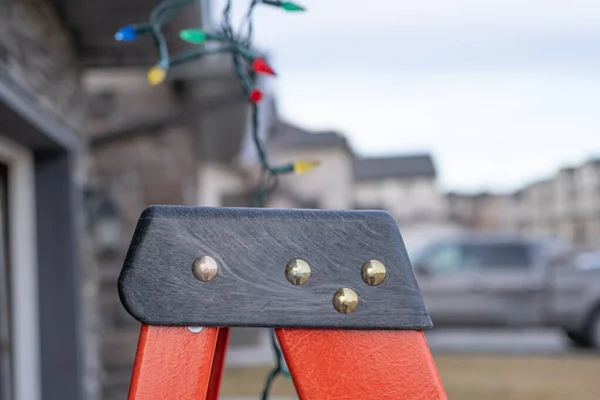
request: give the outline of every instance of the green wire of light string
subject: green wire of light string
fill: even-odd
[[[161,3],[154,8],[151,13],[149,19],[155,41],[159,51],[161,62],[161,66],[164,69],[168,69],[170,65],[169,62],[169,53],[167,43],[162,31],[162,25],[174,16],[179,9],[194,3],[197,0],[179,0],[175,1],[169,1]],[[168,15],[159,21],[158,18],[162,12],[172,9],[172,12],[167,14]]]
[[[258,56],[248,48],[252,38],[252,10],[259,4],[259,0],[253,0],[246,14],[246,23],[241,26],[248,25],[248,30],[243,42],[236,37],[230,22],[231,0],[227,1],[223,11],[222,34],[207,34],[207,40],[226,42],[224,47],[211,49],[201,48],[188,51],[173,57],[169,57],[167,45],[161,30],[162,25],[173,16],[170,14],[161,20],[158,19],[159,15],[167,10],[181,8],[194,2],[196,0],[183,0],[175,1],[171,0],[160,4],[153,10],[150,18],[153,33],[156,39],[161,59],[161,67],[165,69],[191,61],[210,54],[227,53],[232,53],[235,73],[243,88],[244,92],[247,96],[255,85],[255,80],[250,77],[240,58],[253,59]],[[252,120],[251,135],[256,148],[262,169],[273,175],[290,172],[290,165],[270,166],[264,144],[259,135],[258,106],[254,102],[251,106]],[[261,190],[256,190],[257,195],[252,204],[265,204],[264,200],[272,190],[264,186]]]

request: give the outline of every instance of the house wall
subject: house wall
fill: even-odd
[[[52,185],[48,179],[61,179],[54,183],[55,191],[54,201],[65,205],[62,210],[67,214],[64,224],[74,221],[75,231],[71,232],[69,228],[59,230],[77,239],[77,247],[73,248],[73,242],[65,243],[53,252],[64,252],[62,261],[75,259],[76,276],[72,276],[72,265],[54,265],[52,260],[39,259],[39,264],[45,273],[39,277],[44,280],[47,274],[65,275],[59,281],[68,289],[56,288],[61,295],[53,298],[53,302],[41,300],[40,318],[53,318],[52,313],[61,306],[63,299],[69,300],[69,307],[59,311],[63,322],[61,337],[55,338],[55,331],[45,330],[41,336],[42,378],[42,398],[65,400],[84,397],[93,400],[99,395],[96,320],[96,291],[91,238],[84,225],[85,211],[80,188],[87,180],[85,144],[81,142],[83,146],[76,152],[67,153],[58,146],[42,150],[32,147],[35,171],[39,175],[35,185]],[[20,0],[16,1],[0,1],[0,84],[13,88],[21,103],[43,115],[38,128],[42,131],[57,121],[70,127],[75,135],[80,135],[86,100],[81,84],[78,58],[71,34],[63,25],[51,2],[43,0]],[[0,116],[0,135],[11,136],[17,140],[25,137],[25,133]],[[38,246],[53,246],[43,238],[45,232],[38,231]],[[59,376],[77,376],[74,382],[61,382]],[[43,280],[40,297],[51,283]],[[36,187],[36,197],[40,198],[43,189]],[[67,321],[77,324],[72,333]],[[63,194],[70,200],[66,203],[60,198]],[[38,218],[43,205],[37,204]],[[64,239],[59,232],[55,230],[55,237]],[[25,377],[33,385],[32,379],[35,375]],[[60,363],[55,357],[62,357]]]
[[[43,108],[75,127],[79,126],[83,119],[84,102],[82,100],[79,65],[72,38],[61,22],[50,2],[42,0],[22,0],[18,1],[0,1],[0,73],[6,74],[23,89],[31,95],[33,100]]]
[[[106,254],[98,254],[100,279],[101,319],[99,330],[102,338],[103,398],[107,400],[126,399],[133,364],[140,326],[123,308],[117,294],[117,279],[136,224],[143,209],[153,204],[196,205],[196,190],[195,139],[193,133],[183,127],[174,127],[157,134],[142,134],[99,144],[91,149],[96,164],[94,177],[98,185],[108,191],[118,206],[121,215],[122,227],[122,245],[113,252]]]
[[[349,209],[353,207],[352,175],[352,157],[345,148],[337,147],[328,148],[299,148],[291,150],[285,149],[279,150],[271,156],[271,162],[276,165],[288,163],[297,160],[315,160],[320,162],[318,167],[302,175],[287,174],[280,177],[280,185],[283,191],[298,199],[303,203],[309,203],[324,209]],[[285,202],[281,198],[279,202]]]
[[[251,204],[246,200],[252,189],[253,180],[246,178],[237,170],[224,164],[218,163],[203,163],[198,166],[197,205],[214,207],[225,206],[248,206]]]
[[[471,195],[469,194],[456,194],[454,193],[446,196],[448,215],[451,220],[469,229],[492,231],[514,232],[519,231],[521,217],[523,210],[520,206],[521,204],[515,196],[511,195],[493,195],[488,193]]]
[[[132,127],[165,117],[175,112],[180,105],[172,89],[169,85],[150,86],[146,81],[146,69],[136,68],[120,68],[122,69],[88,70],[83,75],[84,86],[90,97],[85,123],[85,130],[91,138],[113,131]]]
[[[575,219],[580,223],[583,237],[582,242],[587,247],[600,247],[600,162],[589,162],[574,171],[574,183],[578,195],[576,204]]]
[[[408,222],[430,220],[438,220],[444,218],[446,212],[444,198],[438,190],[434,178],[415,178],[413,179],[387,179],[379,181],[360,181],[354,183],[354,205],[359,208],[380,208],[385,209],[394,215],[399,222]]]
[[[116,292],[117,279],[130,238],[142,210],[150,204],[170,204],[220,206],[249,206],[248,197],[257,177],[234,167],[234,158],[240,150],[248,112],[247,102],[240,90],[239,83],[232,76],[204,77],[153,87],[147,84],[145,71],[138,69],[91,70],[86,72],[84,80],[87,90],[92,94],[86,128],[93,144],[94,185],[107,191],[116,202],[122,213],[123,229],[122,247],[112,254],[99,254],[101,278],[102,360],[104,375],[104,399],[121,399],[126,397],[138,334],[139,326],[123,309]],[[236,343],[236,332],[232,332],[231,342]]]
[[[527,233],[538,235],[559,237],[568,242],[584,246],[600,246],[600,236],[598,236],[598,225],[599,214],[596,208],[598,188],[594,178],[593,168],[588,168],[587,164],[574,169],[559,171],[552,179],[532,185],[524,190],[529,212]]]
[[[449,219],[467,227],[472,227],[475,223],[475,212],[476,202],[473,196],[462,195],[453,193],[446,196],[446,203]]]
[[[551,192],[546,195],[544,199],[540,198],[536,207],[548,212],[544,214],[537,213],[537,219],[533,222],[534,226],[545,225],[549,231],[555,232],[564,239],[570,242],[577,240],[576,236],[575,217],[578,193],[574,178],[574,174],[565,171],[561,171],[550,180]],[[541,229],[539,226],[537,230]]]
[[[484,196],[456,195],[447,196],[451,216],[460,216],[467,226],[481,229],[487,226],[487,229],[516,231],[529,236],[556,237],[580,247],[596,249],[600,248],[600,162],[592,160],[574,168],[562,169],[549,179],[532,184],[511,195],[488,195]],[[488,224],[481,224],[487,220]]]
[[[519,232],[522,219],[523,211],[520,205],[519,196],[512,194],[505,194],[496,196],[497,201],[496,214],[494,217],[497,221],[498,228],[505,232],[515,233]]]

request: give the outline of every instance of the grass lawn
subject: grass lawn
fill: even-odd
[[[595,400],[600,399],[600,355],[529,356],[470,355],[434,354],[441,377],[450,399],[467,400]],[[248,369],[228,369],[225,374],[221,396],[253,396],[257,398],[262,389],[269,368],[250,368]],[[279,376],[272,391],[273,396],[290,395],[295,393],[291,380]]]

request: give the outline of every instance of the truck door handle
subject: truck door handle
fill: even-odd
[[[533,284],[528,287],[528,290],[535,292],[542,292],[544,289],[544,285],[540,283],[535,283],[537,284]]]

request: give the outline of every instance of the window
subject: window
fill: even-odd
[[[462,246],[463,252],[463,260],[465,267],[486,268],[494,267],[509,268],[523,268],[531,265],[531,257],[529,248],[526,244],[516,243],[503,243],[501,244],[467,244]]]

